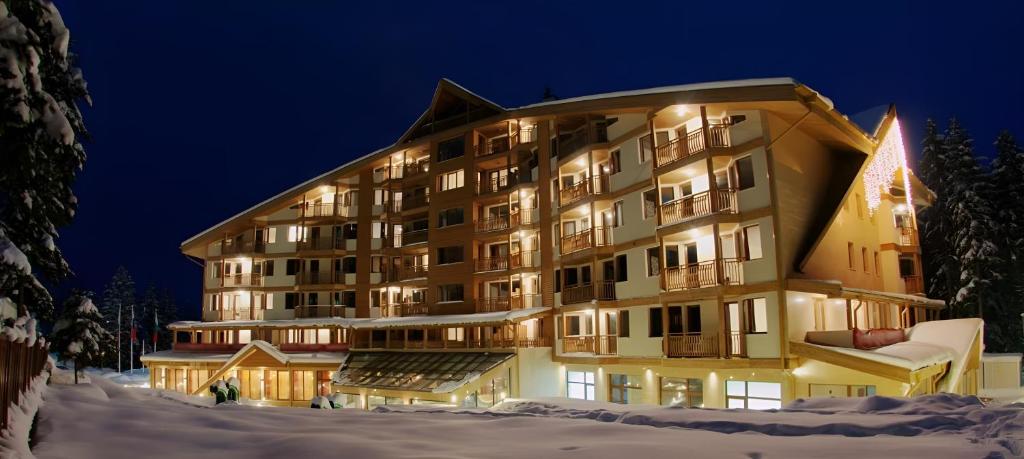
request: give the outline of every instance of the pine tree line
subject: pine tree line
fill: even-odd
[[[102,359],[102,365],[117,370],[119,362],[121,370],[129,368],[133,365],[138,369],[142,363],[138,360],[143,348],[148,352],[169,349],[171,345],[171,332],[165,327],[177,319],[177,304],[171,292],[165,289],[161,290],[152,285],[147,287],[141,297],[137,296],[135,283],[127,268],[119,267],[106,287],[99,307],[102,318],[103,327],[112,337]],[[133,327],[135,329],[134,362],[130,361],[131,340]],[[118,359],[118,346],[120,346],[120,363]],[[157,338],[156,342],[152,341],[155,332]]]
[[[927,122],[918,174],[923,183],[936,193],[937,197],[933,205],[920,211],[919,217],[927,292],[930,297],[947,300],[949,318],[980,317],[985,320],[986,349],[993,352],[1019,352],[1024,349],[1024,302],[1021,295],[1024,291],[1024,236],[1021,232],[1024,227],[1024,152],[1017,145],[1012,135],[1004,131],[995,142],[997,156],[989,168],[978,160],[969,132],[954,118],[941,134],[932,119]]]

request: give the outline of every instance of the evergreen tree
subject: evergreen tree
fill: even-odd
[[[70,187],[87,157],[79,140],[88,136],[76,101],[90,99],[81,72],[74,64],[74,56],[68,53],[69,34],[55,6],[48,0],[1,0],[0,5],[0,85],[4,88],[0,93],[0,202],[0,245],[6,246],[0,267],[0,291],[9,292],[21,310],[45,318],[52,314],[52,301],[37,279],[36,273],[53,283],[70,275],[70,268],[56,244],[57,229],[71,222],[78,202]],[[23,256],[27,264],[12,263],[8,254],[16,254],[12,247]]]
[[[106,344],[111,338],[109,334],[102,326],[102,316],[91,300],[91,293],[75,290],[64,303],[61,317],[54,327],[52,346],[64,360],[70,360],[74,362],[74,382],[78,384],[78,375],[82,367],[99,363],[103,354],[107,348]]]
[[[1021,320],[1020,315],[1024,310],[1024,232],[1024,173],[1024,151],[1016,143],[1012,135],[1005,131],[1000,134],[995,143],[997,156],[992,165],[992,182],[997,192],[993,197],[993,206],[998,212],[997,242],[1003,250],[1004,257],[1003,280],[1000,291],[1005,311],[1004,316],[999,321],[1006,324],[1007,347],[1001,351],[1008,352],[1021,352],[1024,348],[1024,338],[1021,327],[1011,326]]]
[[[127,368],[129,364],[129,345],[131,326],[131,309],[135,304],[135,286],[134,281],[126,268],[122,266],[117,269],[105,289],[101,305],[101,309],[104,320],[104,328],[114,337],[111,343],[112,349],[105,357],[104,364],[113,368]],[[118,359],[118,345],[120,345],[120,363]],[[117,321],[120,316],[120,323]]]
[[[922,152],[917,175],[927,187],[936,192],[936,199],[932,205],[921,210],[918,214],[919,225],[922,229],[921,236],[924,276],[928,283],[927,290],[928,297],[946,300],[951,299],[960,275],[956,259],[952,252],[951,231],[952,225],[949,216],[949,197],[944,191],[949,185],[950,179],[947,170],[944,142],[933,120],[929,119],[926,124],[925,136],[922,142]]]
[[[996,214],[990,203],[994,193],[990,180],[975,156],[970,136],[956,119],[952,119],[947,128],[944,141],[948,179],[948,186],[941,190],[947,195],[947,209],[952,231],[952,251],[959,265],[960,276],[956,285],[956,291],[948,301],[951,310],[955,317],[976,317],[997,319],[1004,314],[999,297],[995,291],[1000,279],[1001,258],[995,240]],[[997,348],[1005,346],[1006,324],[990,321],[986,329],[986,342]]]
[[[153,344],[152,335],[155,328],[154,319],[160,306],[161,299],[155,286],[149,285],[144,292],[139,302],[135,312],[138,331],[138,338],[140,345],[144,345],[149,350]]]
[[[164,348],[170,348],[172,340],[172,333],[168,326],[177,320],[177,304],[175,299],[170,290],[165,289],[161,292],[157,315],[159,324],[157,328],[158,342],[155,351]]]

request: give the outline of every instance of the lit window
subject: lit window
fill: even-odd
[[[442,174],[439,178],[439,187],[440,191],[444,191],[459,188],[464,186],[464,169]]]
[[[701,379],[666,377],[661,377],[661,391],[660,393],[661,405],[692,407],[703,407],[703,384]]]
[[[572,399],[589,400],[595,400],[595,381],[594,372],[567,371],[567,397]]]
[[[729,380],[726,385],[727,399],[727,408],[734,409],[749,409],[756,410],[781,409],[781,384],[768,382],[742,381]]]
[[[267,229],[267,243],[274,243],[276,242],[276,238],[277,228],[275,227],[271,227]]]
[[[745,245],[745,255],[747,260],[754,260],[762,258],[763,256],[762,246],[759,225],[751,225],[743,228],[743,232]]]
[[[767,333],[767,303],[765,298],[754,298],[742,300],[746,309],[747,333]]]

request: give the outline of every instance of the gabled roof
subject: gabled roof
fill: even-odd
[[[474,93],[446,78],[442,78],[436,87],[430,105],[416,121],[398,140],[395,144],[403,144],[422,136],[453,128],[474,121],[506,112],[505,108],[485,98]]]

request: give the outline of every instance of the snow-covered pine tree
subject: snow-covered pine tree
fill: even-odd
[[[998,137],[995,143],[997,155],[992,164],[992,182],[997,192],[993,195],[993,206],[998,213],[997,240],[1004,256],[1003,280],[999,288],[1005,311],[1004,316],[999,321],[1008,324],[1017,323],[1024,312],[1024,151],[1016,143],[1010,132],[1003,131]],[[1024,352],[1024,336],[1020,326],[1005,327],[1008,348],[1002,349],[1003,352]]]
[[[947,300],[953,297],[960,276],[958,264],[952,250],[951,223],[949,209],[949,199],[946,189],[949,185],[944,142],[933,120],[929,119],[926,123],[925,135],[922,141],[921,158],[918,169],[918,176],[925,185],[936,193],[936,199],[932,206],[922,209],[918,214],[919,223],[922,229],[921,236],[924,276],[927,282],[928,297]]]
[[[91,300],[91,293],[75,290],[68,299],[64,302],[61,317],[55,324],[51,349],[55,349],[63,360],[70,360],[74,362],[74,382],[78,384],[78,374],[83,366],[99,364],[102,356],[108,347],[106,343],[111,337],[102,325],[102,316]]]
[[[133,278],[125,267],[121,266],[115,272],[111,280],[105,288],[101,305],[101,309],[104,320],[104,328],[114,337],[110,343],[112,352],[105,354],[104,365],[117,369],[120,362],[122,368],[127,368],[129,364],[128,355],[131,324],[130,320],[131,316],[130,309],[135,302],[135,284]],[[118,351],[118,335],[120,331],[121,360],[117,361]],[[118,326],[119,309],[120,311],[120,330]]]
[[[959,264],[960,275],[955,293],[947,302],[956,317],[1000,318],[1004,313],[996,288],[1000,280],[1001,256],[995,241],[996,213],[990,204],[994,191],[988,176],[975,156],[970,136],[956,119],[951,119],[945,134],[946,173],[950,182],[942,191],[946,193],[952,233],[952,251]],[[986,343],[999,350],[1005,345],[1006,325],[997,322],[988,322],[986,329]]]
[[[137,329],[138,327],[138,338],[141,344],[143,342],[146,349],[150,349],[153,344],[152,339],[152,332],[154,328],[154,318],[159,308],[160,298],[157,288],[151,284],[145,290],[135,310]]]
[[[171,291],[165,288],[161,293],[157,314],[159,321],[159,326],[157,330],[158,338],[158,344],[157,349],[170,347],[172,340],[171,331],[167,326],[177,320],[177,303]]]
[[[68,53],[69,34],[56,7],[48,0],[1,0],[0,5],[0,109],[0,151],[4,160],[0,172],[0,242],[7,241],[23,254],[34,274],[24,275],[24,265],[0,262],[0,282],[22,311],[47,319],[52,313],[52,300],[36,278],[35,273],[55,283],[70,274],[69,266],[55,242],[58,236],[57,229],[70,223],[78,205],[71,187],[86,158],[80,139],[88,136],[77,104],[79,100],[90,101],[81,72],[74,64],[74,56]]]

